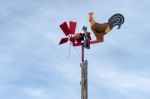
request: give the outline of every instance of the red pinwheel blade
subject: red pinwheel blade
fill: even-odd
[[[60,41],[59,45],[60,45],[67,42],[68,40],[68,38],[62,38]]]
[[[71,34],[70,31],[70,30],[66,22],[65,22],[61,24],[60,27],[65,34],[67,37],[67,35]]]
[[[70,30],[70,34],[74,34],[75,32],[77,23],[72,21],[70,21],[69,26]]]

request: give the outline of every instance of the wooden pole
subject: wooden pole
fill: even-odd
[[[87,59],[86,61],[81,63],[80,65],[81,69],[81,83],[80,81],[81,89],[81,99],[88,99],[88,64]]]

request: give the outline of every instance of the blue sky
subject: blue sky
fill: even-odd
[[[62,46],[58,45],[60,38],[65,37],[59,26],[63,21],[76,21],[78,24],[76,32],[80,32],[83,25],[88,26],[88,30],[91,32],[87,14],[89,11],[93,11],[96,21],[101,23],[106,22],[110,16],[116,13],[122,13],[125,17],[125,22],[120,30],[114,28],[109,34],[105,36],[105,42],[97,45],[92,45],[90,50],[86,50],[85,54],[89,64],[89,99],[149,99],[150,95],[150,63],[149,59],[150,55],[150,36],[149,32],[150,22],[150,16],[149,12],[150,8],[150,1],[146,0],[138,1],[140,0],[67,0],[4,0],[0,0],[0,72],[0,99],[59,99],[57,98],[65,99],[80,99],[80,60],[80,52],[80,48],[71,48],[70,59],[68,56],[69,43]],[[95,39],[94,34],[91,39]]]

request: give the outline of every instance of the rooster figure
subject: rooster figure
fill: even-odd
[[[115,14],[111,17],[109,18],[107,23],[105,23],[101,24],[96,22],[93,16],[93,12],[90,12],[89,15],[89,20],[91,27],[92,30],[95,35],[97,40],[103,40],[104,35],[106,34],[112,30],[114,26],[118,26],[118,28],[119,30],[121,26],[124,22],[124,16],[123,15],[119,13]]]

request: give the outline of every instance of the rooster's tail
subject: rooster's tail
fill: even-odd
[[[110,31],[114,26],[118,26],[117,30],[118,29],[119,29],[124,22],[124,16],[122,14],[118,13],[116,14],[114,14],[110,19],[109,17],[108,24],[110,28]]]

